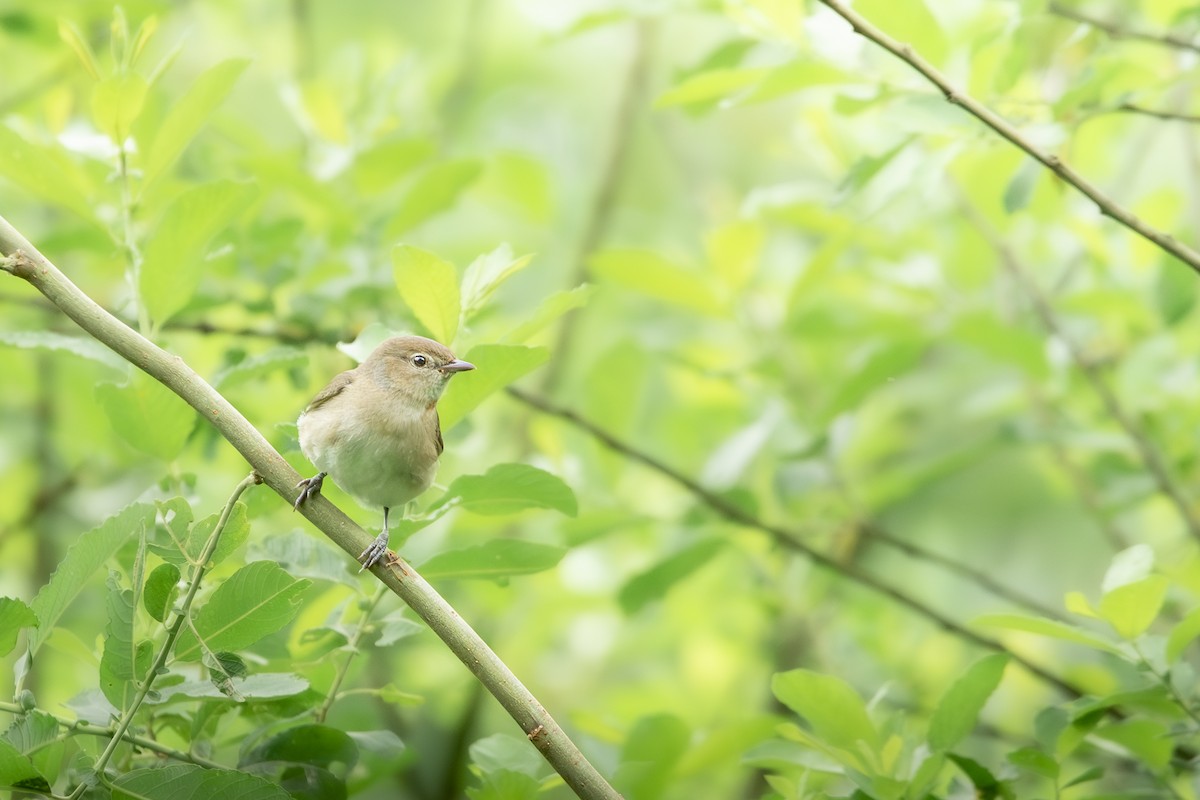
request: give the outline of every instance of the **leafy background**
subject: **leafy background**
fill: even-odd
[[[456,379],[441,406],[447,442],[439,483],[392,541],[475,626],[627,797],[1194,796],[1197,540],[1195,275],[963,113],[904,64],[859,37],[823,3],[782,0],[612,5],[484,0],[450,4],[278,2],[134,2],[0,5],[0,209],[86,292],[209,378],[305,474],[292,422],[314,392],[390,330],[436,335],[481,369]],[[4,783],[71,791],[106,741],[64,726],[78,718],[102,727],[137,687],[184,578],[246,465],[191,409],[77,331],[23,283],[1,281],[0,584],[4,682],[18,687],[0,754]],[[236,508],[169,672],[134,727],[174,755],[122,747],[113,762],[125,790],[154,796],[186,781],[205,797],[250,773],[305,797],[567,797],[518,730],[439,643],[267,489],[250,489]],[[1195,105],[1197,7],[1182,0],[1070,3],[859,0],[854,8],[1150,223],[1192,245],[1200,210]],[[267,609],[248,629],[217,633],[250,595]],[[368,527],[380,520],[330,486],[328,496]]]

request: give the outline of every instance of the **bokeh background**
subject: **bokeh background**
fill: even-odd
[[[1196,273],[1116,223],[815,1],[560,3],[538,0],[431,3],[282,0],[106,3],[0,2],[0,212],[89,294],[210,379],[306,474],[292,424],[310,397],[382,331],[427,332],[396,282],[392,246],[412,244],[464,269],[486,253],[500,265],[532,256],[456,329],[455,352],[497,342],[543,349],[513,374],[521,391],[575,416],[566,420],[498,389],[447,430],[439,484],[513,460],[560,475],[579,500],[575,517],[541,509],[504,517],[452,512],[398,547],[413,562],[501,537],[562,548],[554,564],[480,580],[451,575],[435,582],[619,787],[634,797],[822,796],[839,771],[776,729],[792,716],[771,693],[772,674],[800,667],[845,678],[907,745],[951,680],[986,650],[970,634],[984,635],[1096,696],[1140,686],[1145,672],[1079,645],[971,624],[996,611],[1067,617],[1066,592],[1097,598],[1113,555],[1132,547],[1172,581],[1160,627],[1192,607],[1198,572]],[[1191,35],[1197,7],[1181,0],[1074,3],[872,0],[854,7],[1148,222],[1194,246],[1200,213],[1193,48],[1119,35],[1072,17],[1082,13],[1128,30]],[[0,279],[0,594],[29,600],[77,536],[132,501],[187,496],[200,517],[217,510],[246,469],[236,453],[182,404],[159,395],[18,281]],[[392,729],[406,749],[378,753],[349,782],[361,796],[454,797],[487,784],[476,743],[522,734],[430,633],[366,648],[351,666],[347,687],[395,686],[396,696],[352,695],[334,705],[328,722],[349,731]],[[321,536],[265,488],[247,494],[252,533],[239,563],[311,542],[310,562],[290,565],[314,581],[292,626],[259,646],[256,657],[327,688],[344,651],[303,636],[349,623],[372,588],[353,579]],[[41,707],[54,712],[94,684],[105,624],[102,573],[63,620],[28,681]],[[1013,663],[965,752],[992,764],[1034,736],[1034,717],[1070,697]],[[156,143],[173,109],[198,90],[213,100],[178,147]],[[1189,782],[1136,759],[1110,785],[1181,793]],[[212,747],[232,763],[249,717],[219,732]],[[368,527],[380,520],[332,487],[327,495]],[[402,619],[398,600],[386,598],[379,615]],[[625,445],[615,452],[589,425]]]

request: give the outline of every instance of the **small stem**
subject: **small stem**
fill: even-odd
[[[155,679],[164,668],[176,641],[190,615],[190,609],[199,588],[208,563],[215,551],[217,543],[237,501],[245,490],[262,482],[261,476],[253,471],[235,487],[207,541],[198,563],[194,566],[188,588],[174,621],[155,659],[128,709],[124,711],[108,745],[95,762],[93,770],[97,776],[102,776],[117,747],[125,737],[134,716],[150,691]],[[84,782],[79,784],[69,797],[76,800],[85,793],[89,785]]]
[[[389,593],[385,584],[380,586],[373,596],[348,644],[349,651],[345,659],[338,669],[324,700],[314,713],[315,718],[318,723],[324,722],[329,710],[338,697],[338,691],[347,676],[351,663],[359,653],[358,647],[369,627],[370,617],[384,597]]]
[[[139,330],[145,335],[150,329],[150,319],[140,291],[140,279],[142,264],[142,256],[135,237],[133,221],[133,196],[128,165],[128,154],[123,140],[119,145],[118,160],[118,171],[120,182],[121,224],[121,247],[126,257],[128,278],[138,317]]]
[[[1200,45],[1193,39],[1170,33],[1160,33],[1130,28],[1082,13],[1057,2],[1051,2],[1047,8],[1052,14],[1093,27],[1106,33],[1113,38],[1135,39],[1163,45],[1168,47],[1200,53]]]
[[[127,732],[121,738],[126,742],[140,749],[151,751],[169,758],[213,769],[224,768],[221,764],[164,745],[153,739]],[[84,735],[107,738],[116,736],[116,726],[103,727],[91,725],[83,721],[68,719],[39,709],[39,713],[51,718],[70,735]],[[17,703],[0,702],[0,711],[20,716],[27,712]]]

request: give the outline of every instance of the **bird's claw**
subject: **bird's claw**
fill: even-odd
[[[303,479],[296,484],[296,487],[302,489],[294,503],[293,509],[297,511],[303,503],[320,493],[326,473],[321,472],[311,478]]]
[[[382,558],[391,552],[388,549],[388,534],[386,531],[382,533],[368,545],[360,555],[358,559],[362,565],[359,572],[370,568],[376,564]],[[390,557],[394,558],[394,554]]]

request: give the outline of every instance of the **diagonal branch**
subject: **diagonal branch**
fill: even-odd
[[[1194,39],[1171,33],[1161,33],[1125,27],[1116,23],[1091,16],[1072,9],[1059,2],[1051,2],[1047,8],[1050,13],[1073,21],[1088,25],[1104,32],[1113,38],[1145,41],[1183,50],[1200,53],[1200,45]]]
[[[1190,500],[1173,476],[1165,458],[1132,414],[1125,407],[1098,366],[1087,356],[1062,325],[1049,299],[1041,290],[1001,235],[965,197],[960,188],[959,194],[964,212],[996,253],[1001,266],[1028,299],[1035,314],[1047,333],[1062,342],[1072,364],[1077,368],[1100,401],[1105,411],[1126,434],[1157,487],[1176,508],[1190,535],[1200,542],[1200,517],[1194,511]]]
[[[299,475],[235,407],[178,357],[166,352],[107,312],[76,286],[0,216],[0,269],[30,283],[84,330],[181,397],[215,427],[249,463],[267,485],[291,504]],[[444,599],[410,566],[400,560],[394,568],[376,565],[371,571],[418,614],[501,704],[556,771],[579,797],[612,799],[619,797],[528,689]],[[301,513],[349,555],[357,555],[373,538],[325,498],[302,505]]]
[[[1011,652],[1000,643],[977,633],[921,601],[884,582],[852,563],[843,563],[811,547],[794,531],[762,520],[700,484],[695,480],[654,457],[628,444],[569,409],[555,405],[543,398],[509,386],[508,394],[523,403],[550,415],[557,417],[586,432],[606,447],[646,466],[672,480],[727,520],[768,534],[778,545],[801,554],[815,565],[840,575],[870,590],[883,595],[920,616],[933,622],[946,631],[981,648],[1009,654],[1011,659],[1047,684],[1072,697],[1082,696],[1082,690],[1068,681],[1019,655]]]
[[[1169,235],[1148,224],[1119,204],[1057,156],[1036,146],[1013,125],[985,106],[953,85],[943,73],[914,51],[911,45],[896,40],[875,26],[867,19],[853,10],[842,0],[819,0],[848,22],[855,31],[908,64],[942,92],[948,102],[958,106],[1047,168],[1096,204],[1102,214],[1113,219],[1188,265],[1193,270],[1200,274],[1200,253]]]

